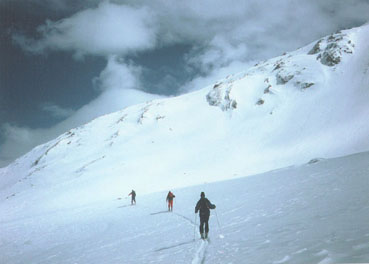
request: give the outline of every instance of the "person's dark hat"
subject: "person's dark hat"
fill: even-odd
[[[202,197],[205,197],[205,193],[203,192],[202,191],[200,196]]]

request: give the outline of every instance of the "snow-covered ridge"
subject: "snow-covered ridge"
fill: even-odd
[[[334,157],[369,150],[369,125],[366,121],[369,111],[369,79],[367,71],[369,63],[369,33],[369,25],[333,34],[296,51],[260,63],[244,72],[229,76],[213,85],[196,92],[169,99],[161,99],[134,106],[99,118],[81,127],[74,129],[43,145],[39,146],[4,169],[0,169],[0,199],[7,200],[30,193],[43,194],[33,199],[47,198],[48,206],[62,205],[75,200],[82,204],[92,200],[112,199],[124,190],[134,189],[144,193],[249,175],[291,165],[304,163],[316,157]]]
[[[346,30],[344,34],[340,31],[336,33],[321,39],[312,46],[311,44],[295,52],[287,53],[282,56],[257,64],[253,67],[245,72],[237,75],[232,78],[229,76],[224,80],[220,81],[214,85],[212,90],[207,94],[207,100],[210,105],[219,106],[222,110],[237,109],[237,101],[229,96],[234,82],[249,77],[257,76],[261,74],[265,75],[263,91],[265,95],[260,97],[255,104],[260,105],[264,104],[264,98],[269,94],[273,94],[273,87],[280,85],[285,85],[290,82],[298,89],[303,90],[311,87],[320,80],[316,80],[322,68],[318,67],[310,60],[315,59],[324,65],[333,67],[339,64],[344,58],[346,54],[353,54],[355,45],[354,46],[355,34]],[[305,51],[309,55],[315,56],[304,56]]]

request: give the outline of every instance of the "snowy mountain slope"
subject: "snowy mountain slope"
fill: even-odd
[[[129,199],[115,200],[89,204],[81,207],[73,203],[66,205],[64,210],[44,209],[42,204],[34,204],[32,211],[23,210],[16,212],[14,198],[1,203],[0,228],[0,262],[8,264],[77,263],[99,264],[104,263],[143,263],[194,263],[294,263],[363,263],[369,261],[369,230],[367,225],[369,214],[369,201],[368,196],[369,152],[346,157],[327,160],[274,171],[254,176],[214,183],[206,184],[174,190],[176,196],[173,213],[167,213],[165,201],[166,192],[162,192],[137,196],[137,206],[129,206]],[[198,220],[193,211],[201,191],[205,191],[211,202],[217,205],[216,211],[212,210],[210,221],[210,243],[200,241],[197,229]]]
[[[118,195],[124,190],[136,189],[140,194],[249,175],[295,164],[301,164],[317,157],[336,157],[369,149],[369,124],[366,120],[369,112],[369,76],[368,72],[369,62],[369,24],[361,27],[331,35],[294,52],[263,62],[242,73],[230,76],[214,85],[193,93],[169,99],[157,100],[134,106],[112,114],[101,117],[81,127],[74,129],[47,143],[36,148],[6,168],[0,170],[0,201],[15,200],[20,201],[19,210],[31,210],[30,205],[42,203],[45,208],[62,208],[71,203],[82,205],[103,200],[109,200]]]

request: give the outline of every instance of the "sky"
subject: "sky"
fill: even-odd
[[[242,71],[260,60],[264,60],[301,47],[338,30],[359,26],[369,21],[369,0],[247,0],[204,0],[200,2],[193,0],[182,1],[120,0],[103,1],[89,0],[0,0],[0,167],[5,166],[34,147],[99,116],[119,110],[125,107],[157,98],[176,96],[203,88],[230,74]]]

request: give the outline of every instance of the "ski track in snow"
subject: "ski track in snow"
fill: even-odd
[[[193,221],[189,218],[183,215],[173,212],[173,214],[185,220],[191,224],[193,225],[197,225],[193,222],[195,221]],[[197,215],[194,217],[199,217]]]
[[[118,208],[123,208],[133,206],[131,205],[124,205],[117,207]]]
[[[162,211],[151,213],[149,214],[151,215],[155,215],[168,213],[171,214],[178,216],[178,217],[183,219],[192,224],[193,225],[195,225],[194,221],[193,221],[189,218],[185,216],[178,213],[165,210],[166,211]],[[196,216],[197,218],[197,215]]]
[[[196,242],[196,240],[190,240],[188,241],[180,242],[180,243],[164,247],[157,249],[154,251],[156,252],[165,250],[170,249],[181,246],[189,244]]]
[[[206,259],[206,253],[208,245],[208,242],[206,240],[202,240],[200,246],[196,252],[195,256],[191,263],[194,264],[204,264]]]
[[[167,210],[163,210],[165,211],[153,212],[155,213],[150,213],[150,215],[157,215],[158,214],[171,213]]]

